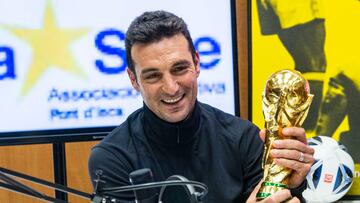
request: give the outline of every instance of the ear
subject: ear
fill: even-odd
[[[200,73],[200,56],[198,52],[196,52],[195,57],[195,66],[196,76],[198,77]]]
[[[137,89],[135,90],[140,91],[140,88],[135,75],[129,68],[125,69],[127,70],[127,73],[130,79],[132,85],[134,89]]]

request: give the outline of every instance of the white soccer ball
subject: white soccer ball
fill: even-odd
[[[308,139],[308,143],[315,151],[314,157],[315,161],[307,176],[308,188],[302,193],[307,202],[333,202],[338,200],[345,195],[352,185],[354,174],[354,162],[351,156],[346,151],[345,147],[332,138],[324,136],[318,136]]]

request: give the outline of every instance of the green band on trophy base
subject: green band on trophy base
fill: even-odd
[[[258,200],[260,200],[270,196],[277,191],[278,191],[289,188],[287,186],[287,185],[279,183],[267,182],[263,182],[262,185],[263,190],[260,192],[258,192],[256,196]]]
[[[269,196],[271,196],[271,193],[257,193],[256,197],[259,198],[263,199]]]
[[[288,188],[287,185],[279,183],[265,182],[263,182],[262,185],[265,186],[271,186],[275,187]]]

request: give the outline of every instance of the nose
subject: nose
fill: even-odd
[[[169,95],[174,95],[178,92],[179,88],[178,82],[175,78],[170,75],[168,76],[164,76],[163,81],[162,89],[164,93],[168,94]]]

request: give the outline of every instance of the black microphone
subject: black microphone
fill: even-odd
[[[129,178],[132,185],[142,184],[147,183],[153,183],[154,181],[153,175],[150,169],[146,168],[142,169],[140,169],[132,172],[129,174]],[[146,189],[134,190],[135,198],[135,202],[138,203],[156,203],[158,194],[156,188],[144,188]]]
[[[163,186],[160,191],[159,198],[159,203],[201,203],[202,201],[202,195],[196,191],[192,184],[179,184],[178,185],[168,186]],[[180,175],[173,175],[168,178],[167,181],[180,181],[184,183],[189,181],[188,179]]]
[[[175,175],[171,176],[165,181],[154,182],[153,174],[150,169],[144,168],[131,172],[129,176],[130,181],[132,185],[123,186],[115,187],[99,188],[94,192],[98,197],[102,197],[105,202],[109,202],[107,200],[111,200],[110,202],[121,202],[121,200],[115,198],[111,198],[112,193],[117,193],[129,191],[133,191],[135,195],[135,202],[138,203],[201,203],[203,198],[207,194],[208,190],[207,186],[203,183],[195,181],[191,181],[180,175]],[[101,178],[101,173],[98,179],[94,182],[100,182]],[[158,190],[154,188],[158,188],[161,187],[160,193],[158,195]]]

